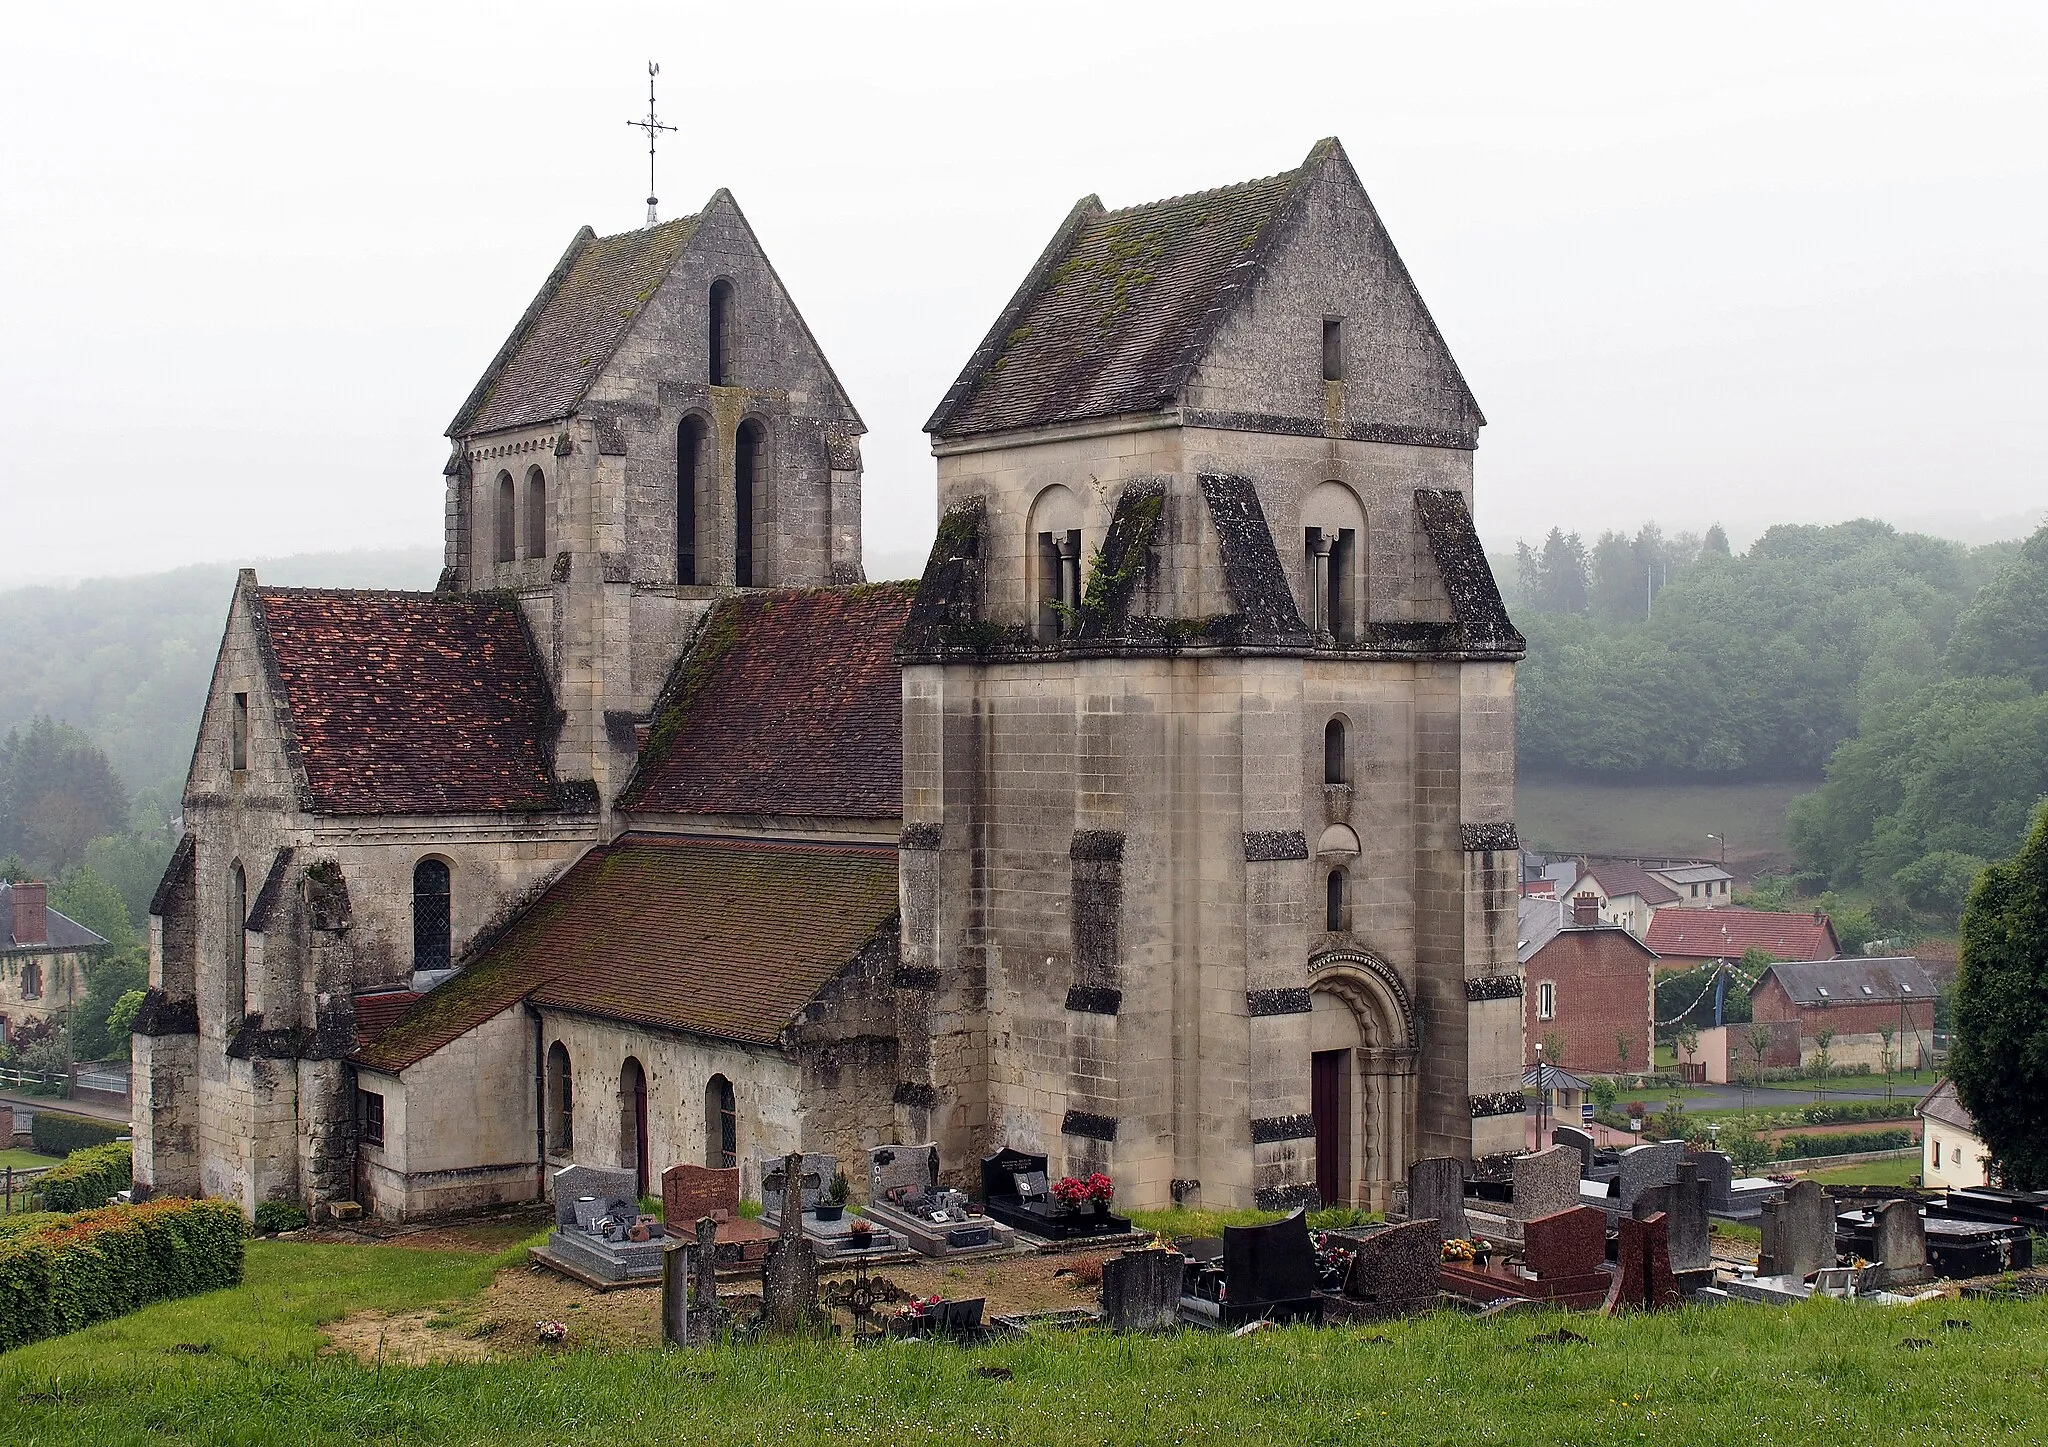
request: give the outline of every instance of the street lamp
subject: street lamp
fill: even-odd
[[[1719,846],[1719,859],[1720,867],[1725,871],[1727,840],[1725,835],[1713,834],[1706,835],[1708,840],[1717,842]]]
[[[1547,1079],[1545,1068],[1543,1043],[1539,1041],[1535,1044],[1538,1097],[1537,1148],[1542,1150],[1548,1102]]]

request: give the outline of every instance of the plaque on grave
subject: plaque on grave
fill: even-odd
[[[1224,1227],[1223,1273],[1226,1290],[1221,1324],[1231,1326],[1262,1318],[1275,1320],[1320,1319],[1322,1307],[1316,1297],[1317,1267],[1304,1212],[1298,1209],[1280,1221],[1254,1227]]]
[[[663,1242],[660,1221],[639,1211],[632,1172],[573,1165],[556,1172],[551,1182],[555,1195],[556,1226],[545,1244],[533,1253],[539,1261],[576,1279],[601,1287],[656,1282],[661,1279]]]
[[[1676,1180],[1671,1185],[1646,1187],[1638,1195],[1632,1215],[1641,1220],[1658,1211],[1666,1214],[1668,1251],[1672,1271],[1682,1274],[1706,1272],[1712,1270],[1710,1224],[1707,1202],[1708,1184],[1699,1178],[1698,1167],[1690,1159],[1679,1163]]]
[[[1889,1287],[1917,1285],[1929,1279],[1926,1236],[1918,1204],[1912,1200],[1898,1199],[1886,1203],[1875,1212],[1874,1246],[1876,1255],[1883,1268],[1884,1284]]]
[[[740,1171],[736,1168],[722,1169],[680,1163],[667,1169],[661,1177],[664,1220],[674,1232],[707,1217],[716,1223],[716,1262],[728,1266],[760,1262],[774,1234],[767,1227],[740,1214]]]
[[[919,1254],[936,1257],[1005,1249],[1014,1242],[1015,1230],[974,1209],[966,1194],[940,1185],[940,1159],[936,1143],[919,1145],[884,1145],[870,1151],[866,1215],[904,1239]]]
[[[1603,1308],[1609,1315],[1624,1310],[1658,1310],[1680,1305],[1681,1296],[1670,1266],[1666,1236],[1666,1216],[1656,1212],[1644,1220],[1624,1216],[1619,1223],[1616,1268]]]
[[[1186,1259],[1177,1252],[1159,1250],[1123,1251],[1103,1262],[1101,1297],[1104,1323],[1115,1331],[1151,1332],[1171,1329],[1176,1325]]]

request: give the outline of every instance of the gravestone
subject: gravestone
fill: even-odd
[[[777,1239],[768,1249],[763,1270],[763,1322],[772,1333],[791,1334],[813,1330],[818,1318],[819,1275],[816,1254],[804,1235],[802,1209],[782,1211]],[[793,1152],[774,1167],[786,1179],[803,1177],[807,1158]],[[764,1195],[768,1175],[764,1170]]]
[[[1354,1253],[1341,1290],[1346,1298],[1371,1305],[1370,1316],[1391,1316],[1430,1311],[1436,1307],[1439,1293],[1438,1274],[1442,1257],[1440,1228],[1435,1219],[1414,1219],[1375,1231],[1337,1234]]]
[[[1926,1233],[1917,1203],[1907,1199],[1889,1201],[1875,1213],[1875,1253],[1884,1268],[1884,1281],[1887,1286],[1914,1285],[1928,1280]]]
[[[1633,1146],[1619,1156],[1618,1209],[1622,1217],[1632,1216],[1637,1196],[1647,1187],[1669,1185],[1676,1179],[1677,1166],[1684,1154],[1684,1142],[1666,1142]]]
[[[1408,1172],[1408,1216],[1411,1221],[1435,1219],[1444,1239],[1464,1239],[1468,1231],[1464,1208],[1465,1163],[1455,1158],[1423,1158],[1413,1163]]]
[[[807,1152],[789,1157],[763,1160],[760,1164],[763,1216],[778,1219],[783,1215],[785,1183],[792,1171],[800,1182],[800,1210],[792,1214],[816,1210],[838,1171],[837,1158],[828,1154]],[[800,1168],[789,1168],[787,1160],[800,1160]]]
[[[1763,1208],[1762,1241],[1757,1275],[1801,1278],[1837,1263],[1834,1204],[1819,1184],[1802,1180],[1791,1186],[1781,1200],[1768,1203]]]
[[[1733,1160],[1727,1153],[1716,1151],[1702,1151],[1688,1154],[1685,1159],[1696,1167],[1700,1180],[1705,1184],[1707,1209],[1710,1213],[1727,1214],[1732,1207]]]
[[[1625,1310],[1658,1310],[1680,1305],[1681,1296],[1670,1265],[1666,1233],[1667,1218],[1661,1213],[1655,1213],[1643,1220],[1623,1216],[1619,1223],[1616,1270],[1602,1309],[1609,1315]]]
[[[1638,1196],[1632,1214],[1639,1220],[1660,1212],[1667,1216],[1667,1243],[1672,1271],[1682,1273],[1709,1271],[1712,1266],[1707,1184],[1699,1178],[1698,1168],[1690,1159],[1679,1164],[1677,1178],[1671,1185],[1646,1187]]]
[[[915,1207],[916,1201],[939,1187],[940,1158],[937,1144],[919,1145],[885,1145],[869,1151],[868,1199],[871,1203],[885,1201]]]
[[[1580,1173],[1582,1178],[1589,1178],[1593,1167],[1596,1145],[1591,1133],[1577,1127],[1559,1125],[1552,1130],[1552,1144],[1570,1146],[1578,1153],[1581,1162]]]
[[[1298,1209],[1282,1220],[1259,1226],[1223,1228],[1223,1271],[1228,1293],[1222,1320],[1228,1326],[1267,1315],[1279,1319],[1316,1318],[1321,1314],[1316,1299],[1318,1273],[1304,1212]]]
[[[720,1169],[679,1163],[662,1173],[661,1190],[665,1220],[678,1228],[707,1216],[721,1224],[738,1217],[741,1187],[739,1168]]]
[[[614,1200],[637,1202],[635,1173],[628,1171],[573,1164],[556,1172],[553,1178],[557,1228],[578,1227],[577,1202],[587,1199],[596,1203],[600,1216]]]
[[[1580,1200],[1581,1158],[1576,1150],[1566,1145],[1554,1145],[1546,1150],[1514,1157],[1510,1163],[1512,1175],[1512,1214],[1523,1222],[1569,1210],[1577,1206]]]
[[[1523,1263],[1542,1280],[1585,1277],[1601,1270],[1606,1260],[1607,1219],[1604,1211],[1594,1207],[1578,1206],[1524,1223]]]
[[[690,1339],[696,1343],[709,1342],[722,1322],[722,1310],[718,1304],[716,1269],[718,1249],[717,1239],[720,1223],[707,1214],[696,1221],[693,1278],[690,1289]]]
[[[1145,1332],[1169,1330],[1176,1326],[1186,1259],[1175,1251],[1145,1250],[1119,1253],[1103,1262],[1101,1299],[1105,1324],[1116,1331]]]

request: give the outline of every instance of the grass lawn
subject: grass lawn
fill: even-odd
[[[16,1169],[49,1167],[58,1164],[61,1158],[45,1156],[29,1151],[9,1148],[0,1150],[0,1168],[12,1167]]]
[[[1935,1072],[1914,1072],[1829,1077],[1818,1093],[1824,1098],[1854,1098],[1846,1093],[1866,1094],[1870,1092],[1882,1093],[1887,1086],[1891,1086],[1899,1096],[1916,1099],[1926,1094],[1940,1077]],[[1789,1080],[1764,1081],[1748,1088],[1812,1095],[1815,1087],[1811,1081]]]
[[[1891,1187],[1907,1187],[1915,1185],[1922,1166],[1922,1159],[1918,1151],[1889,1161],[1871,1162],[1802,1174],[1803,1178],[1823,1184],[1860,1185]],[[1778,1167],[1796,1169],[1796,1162],[1780,1162]]]
[[[1706,836],[1727,834],[1730,865],[1782,865],[1790,855],[1785,836],[1785,814],[1791,799],[1818,789],[1820,783],[1678,784],[1608,784],[1524,776],[1517,779],[1516,818],[1521,838],[1530,847],[1547,851],[1719,858],[1720,843]]]
[[[153,1307],[112,1323],[0,1356],[0,1400],[12,1440],[25,1443],[546,1443],[571,1442],[1051,1444],[1353,1442],[1602,1444],[1659,1440],[2039,1442],[2048,1431],[2042,1347],[2048,1305],[1940,1302],[1895,1311],[1819,1300],[1790,1309],[1732,1306],[1615,1319],[1529,1315],[1482,1322],[1451,1314],[1360,1329],[1271,1331],[1241,1340],[1193,1332],[1159,1339],[1050,1334],[973,1351],[914,1343],[862,1349],[834,1342],[719,1348],[688,1354],[577,1351],[535,1360],[376,1370],[349,1356],[318,1356],[318,1323],[357,1308],[412,1309],[479,1290],[492,1264],[482,1255],[254,1242],[244,1287]],[[1587,1341],[1538,1341],[1561,1325]],[[1970,1331],[1944,1330],[1943,1319],[1969,1321]]]

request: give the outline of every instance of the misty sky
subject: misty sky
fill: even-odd
[[[11,11],[0,119],[0,376],[14,416],[0,468],[0,584],[335,548],[440,544],[442,429],[578,226],[624,231],[643,220],[645,60],[660,59],[664,118],[681,126],[660,161],[664,217],[731,187],[866,419],[869,558],[896,573],[930,538],[934,478],[920,425],[1074,199],[1093,191],[1112,207],[1290,169],[1323,134],[1341,136],[1489,418],[1478,456],[1478,519],[1495,545],[1548,528],[1729,523],[1739,544],[1765,521],[1877,516],[1962,532],[2048,507],[2041,412],[2048,357],[2048,5],[1388,3],[922,6],[420,4],[148,6],[117,1]]]

